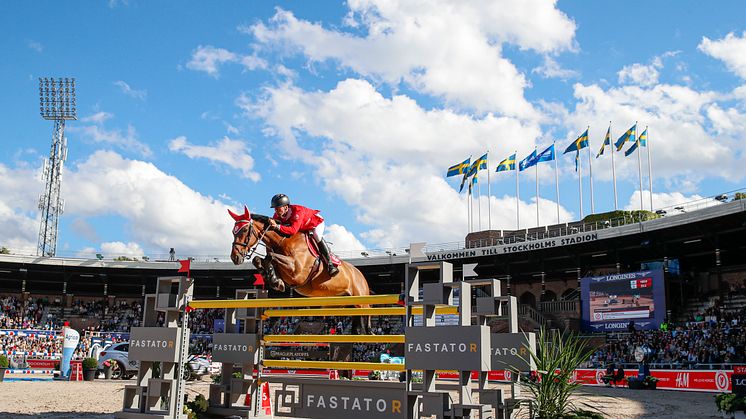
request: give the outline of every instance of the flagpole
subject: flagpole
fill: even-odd
[[[477,185],[478,185],[477,192],[478,196],[477,200],[478,206],[478,221],[477,226],[478,224],[479,231],[482,231],[481,226],[481,183],[480,181],[479,183],[477,179]],[[477,169],[477,173],[475,173],[475,177],[476,177],[479,170],[478,166]]]
[[[556,143],[557,142],[553,143],[555,154],[555,174],[556,186],[557,208],[557,222],[559,225],[560,221],[560,195],[559,191],[558,172],[558,158],[556,147]]]
[[[519,168],[517,158],[517,149],[515,153],[516,158],[514,160],[514,168],[516,175],[516,230],[520,230],[520,196],[519,191],[520,193],[519,184]]]
[[[639,135],[635,133],[637,137],[636,136],[636,141],[638,156],[638,173],[639,177],[640,195],[640,204],[641,202],[640,210],[643,210],[643,192],[641,168],[641,152],[640,148]],[[637,125],[637,121],[636,120],[635,125]]]
[[[614,157],[615,151],[615,147],[612,141],[613,136],[611,133],[611,122],[610,120],[609,131],[609,143],[611,150],[612,173],[613,179],[614,204],[615,211],[618,210],[617,187],[615,172],[615,162]]]
[[[595,213],[594,194],[593,182],[592,171],[591,145],[589,131],[589,126],[587,127],[588,139],[587,137],[588,145],[588,153],[589,165],[590,187],[591,211],[591,215]]]
[[[584,217],[583,208],[582,185],[582,160],[579,155],[579,150],[577,150],[578,155],[576,156],[578,165],[579,185],[579,190],[580,212],[580,219],[581,221]]]
[[[649,180],[650,202],[651,211],[655,210],[654,209],[653,205],[652,174],[651,152],[650,149],[651,144],[650,137],[650,133],[648,132],[648,128],[646,125],[646,130],[647,136],[646,140],[647,144],[648,156]]]
[[[488,230],[491,230],[491,194],[490,175],[489,154],[489,148],[487,151],[487,165],[488,187]]]
[[[537,223],[537,227],[541,226],[540,225],[539,214],[539,192],[538,171],[538,162],[535,163],[536,183],[536,207]],[[538,152],[538,149],[534,150]]]
[[[469,182],[468,188],[468,195],[469,217],[469,232],[471,233],[473,230],[473,205],[472,188],[471,179],[467,179],[467,182]]]

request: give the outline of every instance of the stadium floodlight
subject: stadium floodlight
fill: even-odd
[[[75,78],[57,78],[44,77],[39,79],[40,114],[44,119],[51,120],[77,120],[76,95]]]

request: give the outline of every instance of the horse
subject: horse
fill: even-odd
[[[244,205],[244,214],[240,215],[227,210],[235,222],[233,229],[234,238],[231,251],[231,259],[236,266],[242,264],[245,258],[251,257],[260,241],[265,244],[268,257],[264,260],[257,256],[251,261],[260,272],[265,274],[271,262],[280,281],[269,285],[275,290],[283,292],[286,285],[300,294],[307,297],[334,296],[360,296],[371,295],[367,280],[357,268],[343,260],[337,274],[330,277],[323,263],[310,252],[303,232],[288,237],[269,229],[269,216],[250,213]],[[361,316],[353,316],[353,334],[367,334],[370,329],[370,317],[364,322]],[[356,307],[369,307],[369,305],[357,305]]]

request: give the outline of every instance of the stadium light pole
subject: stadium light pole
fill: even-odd
[[[59,216],[64,212],[64,201],[61,197],[60,190],[63,166],[67,155],[67,141],[64,135],[65,121],[70,120],[77,120],[75,82],[74,78],[45,78],[39,78],[40,115],[45,119],[54,121],[53,135],[49,159],[44,161],[43,174],[45,186],[40,196],[38,208],[41,212],[41,219],[38,242],[37,256],[55,257]]]

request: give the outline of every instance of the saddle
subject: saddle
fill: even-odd
[[[320,256],[316,241],[312,236],[312,235],[307,233],[303,233],[306,243],[310,252],[317,260]],[[343,263],[335,254],[330,252],[331,263],[335,266],[339,267]]]

